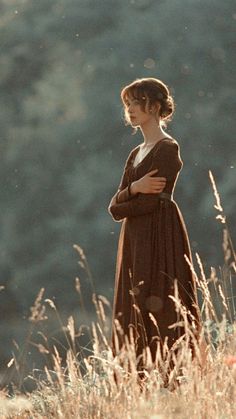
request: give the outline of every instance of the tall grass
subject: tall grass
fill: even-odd
[[[140,382],[138,374],[135,346],[131,336],[126,341],[126,347],[118,351],[114,357],[110,346],[111,306],[106,297],[96,294],[92,278],[84,252],[77,244],[74,249],[79,253],[81,266],[86,270],[91,287],[93,303],[97,314],[97,321],[92,321],[90,327],[84,326],[88,331],[92,344],[91,356],[84,356],[84,347],[78,346],[78,337],[83,332],[81,327],[77,331],[72,315],[64,325],[54,301],[44,298],[44,289],[40,291],[31,310],[27,347],[31,340],[33,329],[46,320],[46,306],[53,310],[63,332],[67,346],[65,361],[61,356],[57,346],[50,347],[47,337],[43,335],[43,343],[37,345],[39,351],[51,359],[51,367],[45,366],[40,376],[35,377],[32,370],[31,379],[35,381],[37,388],[33,393],[22,395],[15,391],[15,395],[9,398],[6,388],[0,395],[0,417],[40,418],[44,417],[51,418],[150,418],[154,419],[171,418],[236,418],[236,406],[235,402],[236,390],[236,318],[233,276],[236,271],[236,259],[233,243],[212,173],[209,173],[216,201],[217,219],[223,225],[223,248],[225,264],[218,272],[212,267],[208,278],[205,272],[199,254],[195,254],[200,274],[197,274],[191,262],[186,258],[195,277],[201,304],[202,327],[200,340],[196,340],[188,321],[186,310],[179,300],[177,284],[172,298],[180,314],[181,322],[185,329],[185,335],[177,341],[178,351],[174,357],[165,345],[163,354],[158,346],[155,363],[152,362],[150,351],[148,347],[144,350],[143,357],[145,366],[144,379]],[[15,354],[9,362],[9,368],[15,364],[16,371],[20,377],[20,365],[25,355],[24,350],[18,358]],[[80,281],[77,277],[75,286],[79,296],[80,306],[87,315],[81,291]],[[190,338],[193,342],[196,356],[193,360],[189,346]],[[119,323],[115,322],[116,334],[122,333]],[[174,361],[174,366],[168,375],[170,358]],[[168,376],[167,386],[163,379]]]

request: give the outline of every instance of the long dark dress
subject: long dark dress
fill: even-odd
[[[169,349],[184,332],[183,327],[167,328],[178,320],[174,301],[167,296],[174,295],[174,280],[177,279],[179,295],[184,305],[196,319],[196,336],[200,329],[200,319],[195,280],[190,268],[184,256],[186,254],[192,263],[192,258],[187,231],[181,211],[175,201],[158,197],[158,193],[152,194],[139,193],[131,196],[128,189],[129,184],[139,179],[152,170],[157,168],[158,172],[153,176],[161,176],[167,179],[166,186],[163,192],[173,194],[177,179],[183,164],[179,150],[179,145],[176,140],[168,138],[162,138],[148,153],[138,165],[133,166],[134,158],[139,150],[139,146],[133,149],[127,158],[122,178],[118,189],[115,195],[116,203],[107,208],[115,221],[122,222],[118,245],[115,280],[113,308],[111,345],[115,356],[117,349],[115,342],[115,319],[117,319],[124,332],[123,336],[119,333],[119,349],[125,342],[124,334],[129,336],[129,328],[136,332],[136,350],[137,356],[141,354],[145,346],[149,346],[154,362],[157,348],[157,340],[153,339],[157,335],[161,345],[166,338]],[[157,323],[159,332],[149,314],[153,315]]]

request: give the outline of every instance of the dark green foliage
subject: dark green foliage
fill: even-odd
[[[235,119],[233,105],[235,100],[233,34],[236,18],[233,1],[148,1],[42,0],[38,1],[0,1],[1,49],[0,97],[1,107],[0,121],[1,131],[0,201],[1,209],[1,262],[0,285],[7,287],[0,294],[3,323],[10,314],[3,299],[8,298],[11,315],[24,316],[41,287],[45,287],[48,298],[54,298],[65,314],[77,308],[77,297],[74,290],[74,279],[78,275],[86,281],[86,275],[78,264],[78,255],[72,247],[75,242],[83,248],[89,263],[97,291],[112,300],[117,243],[120,225],[113,222],[107,211],[108,204],[119,183],[125,160],[130,150],[143,140],[141,135],[132,136],[132,129],[124,126],[122,108],[119,95],[122,87],[137,77],[151,76],[163,79],[172,89],[177,104],[175,117],[168,130],[180,143],[184,166],[177,185],[175,198],[184,214],[189,231],[193,253],[198,250],[206,266],[221,264],[223,260],[221,248],[221,229],[214,220],[213,195],[208,176],[209,168],[215,177],[229,221],[233,220],[235,204],[233,197],[235,193]],[[92,296],[85,286],[84,291],[89,306]],[[4,340],[4,325],[0,333]]]

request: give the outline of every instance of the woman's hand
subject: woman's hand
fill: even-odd
[[[158,171],[158,169],[154,169],[138,180],[133,182],[131,186],[131,193],[134,194],[141,192],[142,193],[161,193],[165,187],[166,185],[166,178],[162,177],[152,177],[152,175]]]

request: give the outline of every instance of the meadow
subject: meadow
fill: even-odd
[[[96,418],[130,419],[215,418],[236,418],[236,353],[235,290],[236,255],[225,215],[212,173],[209,173],[215,200],[216,220],[222,224],[223,241],[222,246],[224,254],[224,267],[218,270],[212,267],[209,276],[205,273],[200,256],[196,253],[199,273],[190,265],[196,280],[199,296],[203,328],[198,342],[194,337],[187,321],[186,311],[179,301],[177,285],[173,298],[185,329],[185,336],[177,342],[178,348],[174,367],[168,377],[168,385],[163,384],[167,373],[170,360],[170,352],[167,347],[163,357],[157,350],[156,362],[152,364],[150,354],[147,347],[144,354],[145,364],[145,377],[142,382],[138,379],[137,362],[135,355],[134,342],[127,340],[127,346],[114,357],[109,344],[111,304],[104,296],[93,294],[93,302],[97,315],[97,320],[91,322],[88,332],[91,338],[92,346],[91,355],[83,357],[83,348],[78,346],[77,338],[84,331],[82,326],[78,331],[72,315],[68,319],[67,324],[63,324],[59,311],[54,302],[44,298],[44,289],[41,289],[31,309],[28,340],[43,321],[47,321],[46,306],[50,306],[57,317],[67,345],[65,360],[61,357],[59,348],[55,345],[49,347],[47,336],[43,336],[42,344],[38,344],[38,350],[50,357],[52,367],[45,366],[39,375],[32,371],[31,378],[35,383],[35,390],[29,393],[20,391],[16,386],[11,392],[7,386],[0,392],[0,418]],[[88,280],[91,281],[88,263],[82,248],[76,245],[81,264],[88,273]],[[15,353],[9,361],[8,368],[14,368],[19,374],[21,361]],[[83,300],[79,278],[76,278],[75,288],[83,305]],[[196,356],[192,359],[189,342],[193,337]]]

